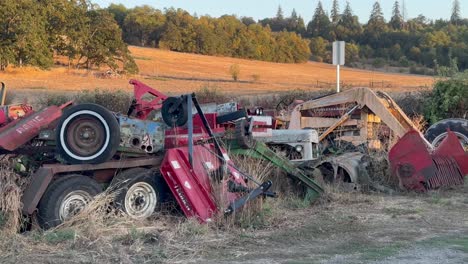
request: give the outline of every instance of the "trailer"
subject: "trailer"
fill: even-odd
[[[36,214],[41,227],[48,228],[56,226],[78,213],[98,194],[106,190],[116,190],[113,204],[134,218],[144,218],[154,213],[167,199],[175,199],[186,216],[195,218],[201,222],[209,222],[219,215],[228,215],[240,210],[247,202],[258,197],[275,197],[274,193],[269,192],[272,182],[257,182],[255,178],[241,171],[232,161],[213,132],[194,94],[177,97],[168,97],[136,80],[132,80],[135,98],[127,114],[114,113],[101,106],[93,104],[73,105],[71,101],[61,106],[52,106],[36,112],[31,108],[23,115],[15,119],[6,120],[0,130],[0,153],[8,155],[17,155],[16,160],[30,160],[24,164],[26,175],[29,171],[31,180],[22,197],[23,213],[27,215]],[[188,126],[187,132],[177,137],[186,139],[184,144],[170,145],[168,135]],[[197,127],[201,141],[194,134],[192,104],[203,126]],[[150,113],[164,107],[163,118],[166,122],[148,120]],[[152,99],[148,102],[144,97],[149,93]],[[214,189],[214,185],[221,187]]]

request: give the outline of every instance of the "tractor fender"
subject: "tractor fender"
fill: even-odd
[[[353,185],[360,184],[366,181],[367,174],[365,174],[367,163],[362,161],[365,155],[359,152],[351,152],[328,158],[319,163],[316,167],[324,174],[324,181],[331,183],[352,183]]]

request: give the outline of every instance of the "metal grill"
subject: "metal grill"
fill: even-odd
[[[427,185],[428,189],[433,189],[441,187],[453,186],[458,185],[464,185],[464,179],[458,164],[453,157],[432,156],[432,158],[436,167],[436,172],[435,176],[427,180]]]

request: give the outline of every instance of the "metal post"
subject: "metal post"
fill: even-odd
[[[187,102],[188,120],[188,143],[189,159],[189,163],[193,169],[193,122],[192,103],[192,95],[187,95],[186,98]]]
[[[340,66],[338,63],[336,73],[337,83],[336,88],[337,86],[337,93],[341,92],[340,91]]]

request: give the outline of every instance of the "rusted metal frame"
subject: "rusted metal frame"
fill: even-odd
[[[160,166],[162,162],[163,157],[153,157],[131,159],[112,161],[94,165],[94,164],[63,165],[61,164],[48,164],[44,165],[40,168],[31,176],[32,180],[24,192],[22,198],[23,207],[22,212],[25,214],[32,214],[36,209],[39,202],[53,178],[55,174],[62,173],[90,171],[94,171],[108,169],[120,169],[137,167],[148,166]]]
[[[330,127],[324,132],[320,136],[319,138],[319,142],[323,140],[325,138],[339,126],[343,124],[345,122],[350,118],[352,113],[357,109],[358,109],[359,105],[356,105],[338,120],[335,124]]]

